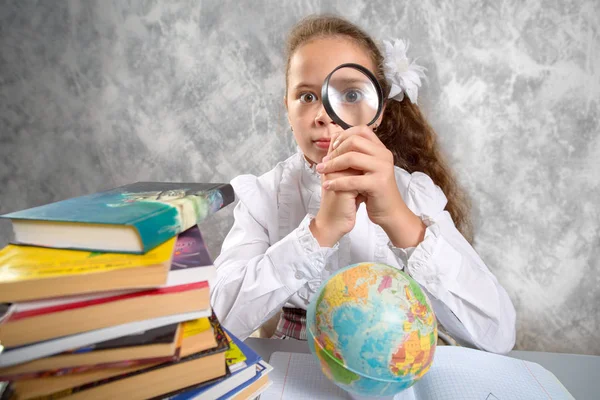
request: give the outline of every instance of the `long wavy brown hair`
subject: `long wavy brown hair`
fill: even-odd
[[[442,189],[448,200],[446,207],[458,229],[468,241],[472,243],[472,229],[469,212],[470,206],[466,194],[459,185],[440,150],[435,132],[426,120],[417,105],[412,103],[406,95],[402,101],[387,101],[381,124],[376,131],[379,138],[394,155],[395,164],[411,173],[417,171],[425,173]],[[375,74],[383,89],[386,98],[391,88],[384,76],[384,59],[380,50],[371,37],[363,30],[345,19],[332,15],[309,16],[294,26],[290,33],[287,44],[286,87],[288,78],[291,57],[299,47],[313,40],[331,37],[344,37],[358,45],[368,53],[376,67]]]

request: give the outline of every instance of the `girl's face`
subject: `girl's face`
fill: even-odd
[[[287,93],[285,100],[289,122],[292,127],[295,139],[308,161],[312,163],[319,163],[327,153],[332,134],[342,129],[330,119],[321,102],[321,87],[328,74],[339,65],[346,63],[357,63],[374,72],[375,66],[366,52],[348,39],[340,38],[325,38],[315,40],[303,45],[295,51],[290,60],[290,65],[288,74]]]

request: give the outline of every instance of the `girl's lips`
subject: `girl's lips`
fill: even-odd
[[[314,142],[316,146],[322,149],[329,149],[330,141],[331,140],[318,140]]]

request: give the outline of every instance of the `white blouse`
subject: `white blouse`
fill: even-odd
[[[448,201],[441,189],[425,174],[417,172],[411,174],[397,166],[395,171],[398,188],[406,204],[427,226],[424,239],[416,248],[402,249],[393,247],[383,229],[369,220],[364,204],[359,207],[355,227],[332,248],[321,248],[307,226],[319,210],[321,195],[320,176],[308,164],[299,151],[262,176],[242,175],[231,181],[239,201],[234,210],[235,223],[224,241],[221,254],[215,261],[217,276],[211,295],[211,303],[222,324],[243,340],[285,306],[305,309],[322,282],[340,268],[359,262],[381,262],[405,271],[422,286],[431,301],[438,321],[458,343],[492,352],[507,353],[513,348],[515,341],[515,310],[507,293],[467,241],[456,228],[449,213],[443,209]]]

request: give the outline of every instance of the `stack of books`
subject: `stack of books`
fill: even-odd
[[[268,386],[270,367],[232,335],[224,331],[210,306],[210,287],[216,271],[198,225],[208,216],[233,202],[233,188],[228,184],[138,182],[111,190],[71,199],[5,215],[13,222],[14,241],[0,251],[0,381],[8,382],[0,397],[10,399],[96,399],[115,398],[138,399],[161,398],[250,398]]]

